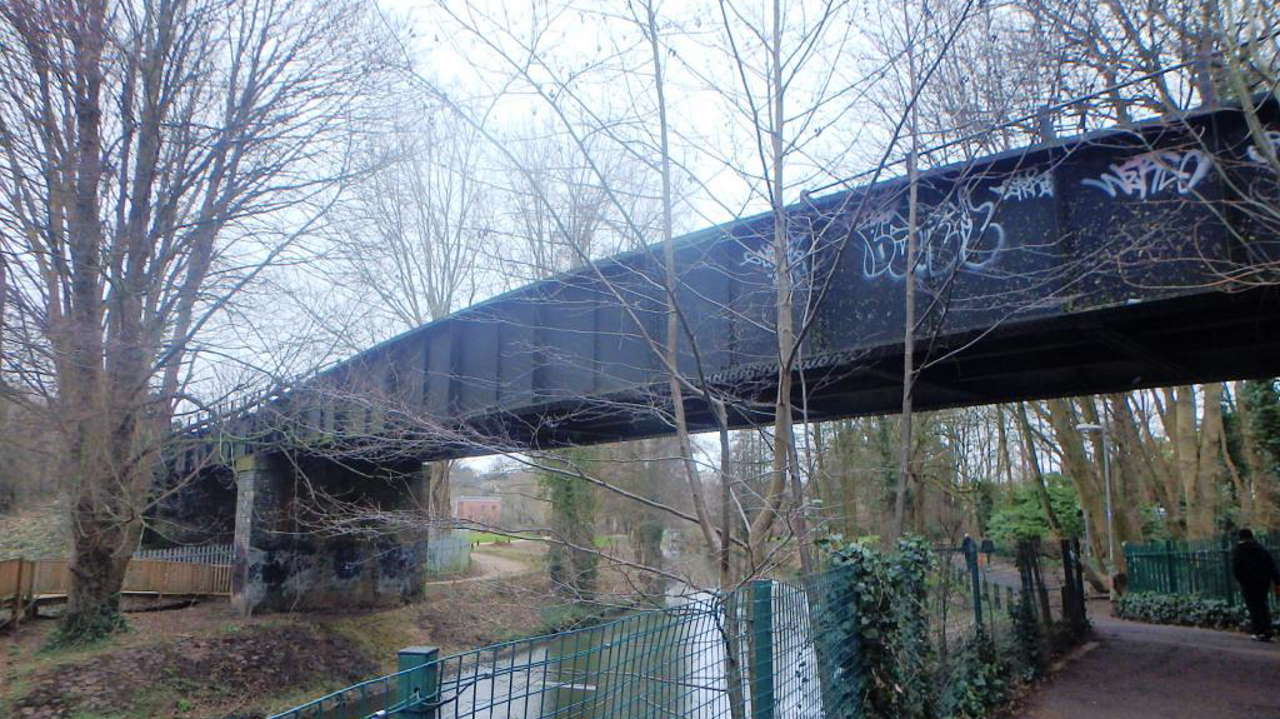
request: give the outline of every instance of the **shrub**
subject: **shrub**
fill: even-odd
[[[1010,699],[1010,682],[1011,666],[1005,658],[1001,657],[994,644],[987,636],[981,635],[967,640],[954,657],[940,699],[940,717],[960,719],[977,719],[988,716]]]
[[[1245,630],[1248,626],[1248,613],[1244,606],[1233,604],[1221,599],[1201,597],[1197,595],[1167,594],[1143,592],[1124,595],[1115,603],[1115,614],[1121,618],[1159,624],[1179,625],[1228,630]]]
[[[1015,488],[1001,505],[996,507],[988,523],[987,534],[1003,544],[1012,544],[1021,539],[1048,537],[1051,531],[1038,490],[1029,484]],[[1068,536],[1080,536],[1083,532],[1083,524],[1080,518],[1078,495],[1070,481],[1058,473],[1046,474],[1047,488],[1051,507]]]
[[[818,541],[831,567],[840,569],[838,586],[823,587],[823,597],[853,605],[846,619],[827,621],[818,628],[819,636],[841,641],[854,636],[858,652],[847,656],[819,641],[819,656],[848,658],[831,675],[836,681],[823,692],[853,697],[867,719],[976,719],[993,715],[1008,703],[1014,684],[1041,676],[1048,648],[1029,596],[1009,607],[1014,623],[1013,630],[997,645],[991,636],[977,631],[948,655],[934,650],[931,620],[929,594],[936,586],[930,571],[951,571],[948,564],[938,565],[927,542],[912,536],[899,541],[891,552],[878,549],[867,541],[846,541],[837,536]]]
[[[1032,605],[1032,599],[1024,593],[1018,601],[1008,607],[1012,629],[1012,652],[1022,681],[1030,681],[1041,676],[1046,666],[1046,655],[1039,623]]]
[[[895,553],[885,553],[861,541],[843,542],[836,538],[818,543],[827,551],[832,566],[848,567],[861,647],[861,659],[864,676],[862,704],[868,717],[926,717],[934,684],[932,648],[928,640],[928,619],[925,609],[925,578],[932,560],[927,543],[917,537],[900,540]]]

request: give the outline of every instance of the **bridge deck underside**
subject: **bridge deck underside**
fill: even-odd
[[[914,386],[913,406],[918,411],[1236,379],[1268,377],[1280,372],[1280,287],[1233,294],[1213,293],[1012,324],[934,344],[916,358],[923,367]],[[852,357],[841,363],[808,369],[794,396],[796,407],[813,420],[896,413],[901,410],[903,363],[900,344]],[[512,439],[542,446],[570,443],[587,444],[671,433],[672,428],[652,411],[616,412],[612,423],[605,413],[580,408],[563,413],[551,428]],[[766,422],[772,417],[772,383],[761,378],[762,391],[730,418],[735,428]],[[699,430],[715,430],[714,417],[695,396],[685,400],[691,427]],[[515,425],[543,425],[531,415]],[[608,401],[624,407],[627,398],[618,395]]]

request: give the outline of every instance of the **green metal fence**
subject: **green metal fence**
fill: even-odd
[[[854,719],[862,716],[864,642],[856,609],[857,574],[846,566],[792,581],[756,580],[729,594],[689,593],[664,609],[638,612],[588,628],[500,644],[443,657],[430,648],[409,648],[400,654],[400,671],[332,693],[270,719],[358,719],[393,716],[420,719],[638,719],[642,717],[686,717],[696,719]],[[945,555],[935,563],[927,597],[920,597],[919,611],[928,612],[933,651],[943,657],[936,681],[948,682],[946,656],[979,633],[1010,637],[1009,612],[1015,601],[1012,587],[980,577],[975,555],[958,561]]]
[[[1188,541],[1169,541],[1140,544],[1126,544],[1124,549],[1128,570],[1128,589],[1132,592],[1150,592],[1164,594],[1198,595],[1237,603],[1243,601],[1231,569],[1231,553],[1235,543],[1232,537],[1226,535],[1216,538]],[[1280,532],[1257,535],[1258,540],[1276,556],[1280,556]]]
[[[668,609],[639,612],[594,627],[500,644],[445,657],[413,649],[401,654],[401,671],[341,690],[283,713],[272,719],[330,719],[373,716],[513,719],[518,718],[689,717],[730,717],[730,702],[744,708],[748,719],[773,719],[784,706],[786,716],[822,717],[823,685],[829,702],[850,702],[856,693],[851,666],[857,655],[857,641],[849,634],[847,573],[837,569],[797,585],[761,579],[726,597],[695,593]]]

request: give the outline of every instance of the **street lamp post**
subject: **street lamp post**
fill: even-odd
[[[1106,525],[1108,548],[1108,560],[1113,572],[1115,567],[1113,515],[1110,462],[1110,446],[1109,433],[1105,424],[1077,424],[1076,429],[1082,432],[1099,432],[1102,440],[1103,470],[1104,477]]]

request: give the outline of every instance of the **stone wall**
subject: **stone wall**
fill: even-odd
[[[348,502],[367,503],[382,509],[410,509],[417,500],[421,473],[362,468],[315,461],[301,462],[274,454],[243,457],[236,465],[237,499],[233,601],[241,612],[388,606],[414,600],[424,591],[426,555],[421,543],[426,534],[397,528],[394,532],[371,521],[358,523],[359,529],[336,534],[307,518],[316,516],[312,508],[317,493],[331,493]]]

